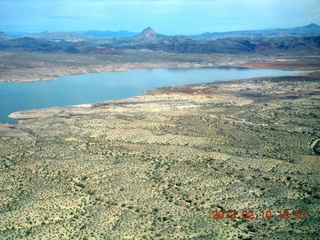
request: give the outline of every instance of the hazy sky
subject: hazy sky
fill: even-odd
[[[9,0],[0,0],[0,31],[22,31],[31,32],[54,31],[112,30],[125,30],[139,32],[149,26],[159,33],[171,35],[176,34],[196,34],[206,32],[215,32],[241,30],[249,30],[273,28],[273,27],[282,28],[302,26],[312,23],[320,24],[320,0],[143,0],[107,0]]]

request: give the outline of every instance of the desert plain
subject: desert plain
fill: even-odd
[[[61,55],[1,51],[1,81],[24,81],[47,80],[63,75],[105,71],[123,71],[140,68],[238,66],[310,70],[297,76],[256,78],[204,84],[168,87],[147,91],[144,95],[127,99],[62,108],[41,109],[12,113],[11,117],[19,119],[18,124],[0,123],[0,239],[316,239],[320,238],[320,120],[320,75],[318,71],[320,64],[318,56],[279,56],[211,54],[175,54],[141,51],[119,56],[100,56],[64,54],[61,62]],[[212,218],[215,211],[224,212],[233,210],[237,213],[235,217]],[[255,214],[250,217],[242,211]]]

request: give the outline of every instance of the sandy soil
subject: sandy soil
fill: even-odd
[[[320,155],[314,150],[320,139],[319,121],[320,111],[320,72],[300,76],[259,78],[197,85],[169,87],[148,91],[146,95],[122,100],[60,108],[42,109],[14,113],[10,116],[21,119],[17,125],[0,124],[0,239],[258,239],[319,239],[320,193]],[[235,218],[212,219],[214,210],[225,212],[233,210],[237,213]],[[237,59],[232,61],[238,65],[249,63],[252,59]],[[274,216],[269,220],[262,217],[262,212],[270,210]],[[293,67],[292,62],[282,58],[277,64]],[[254,211],[254,218],[248,219],[242,213],[250,210]],[[306,218],[297,218],[299,210],[307,210]],[[143,65],[136,64],[131,67],[162,66],[154,63]],[[291,213],[288,219],[281,218],[279,211]],[[27,71],[23,67],[16,79],[22,76]],[[35,74],[26,75],[29,81],[39,75]],[[125,64],[117,67],[122,70],[131,68]],[[212,59],[206,62],[216,65],[219,60]],[[15,73],[4,72],[9,80]],[[230,55],[219,62],[225,65]],[[66,73],[63,68],[55,72]],[[314,68],[305,64],[303,68]]]

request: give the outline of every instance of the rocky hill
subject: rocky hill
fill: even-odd
[[[154,41],[162,39],[166,36],[164,35],[158,34],[157,32],[150,27],[149,27],[145,29],[140,33],[132,38],[132,40],[137,41]]]

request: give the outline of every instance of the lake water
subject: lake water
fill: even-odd
[[[42,81],[26,83],[4,83],[0,84],[0,122],[16,123],[16,120],[9,118],[8,115],[13,112],[25,110],[54,107],[63,107],[80,104],[100,102],[108,100],[114,100],[127,98],[143,94],[143,91],[165,86],[188,84],[205,83],[217,81],[225,81],[237,79],[266,76],[275,76],[294,75],[300,71],[288,71],[268,69],[236,68],[199,68],[197,69],[164,69],[136,70],[125,72],[115,72],[93,73],[61,77],[51,81]]]

